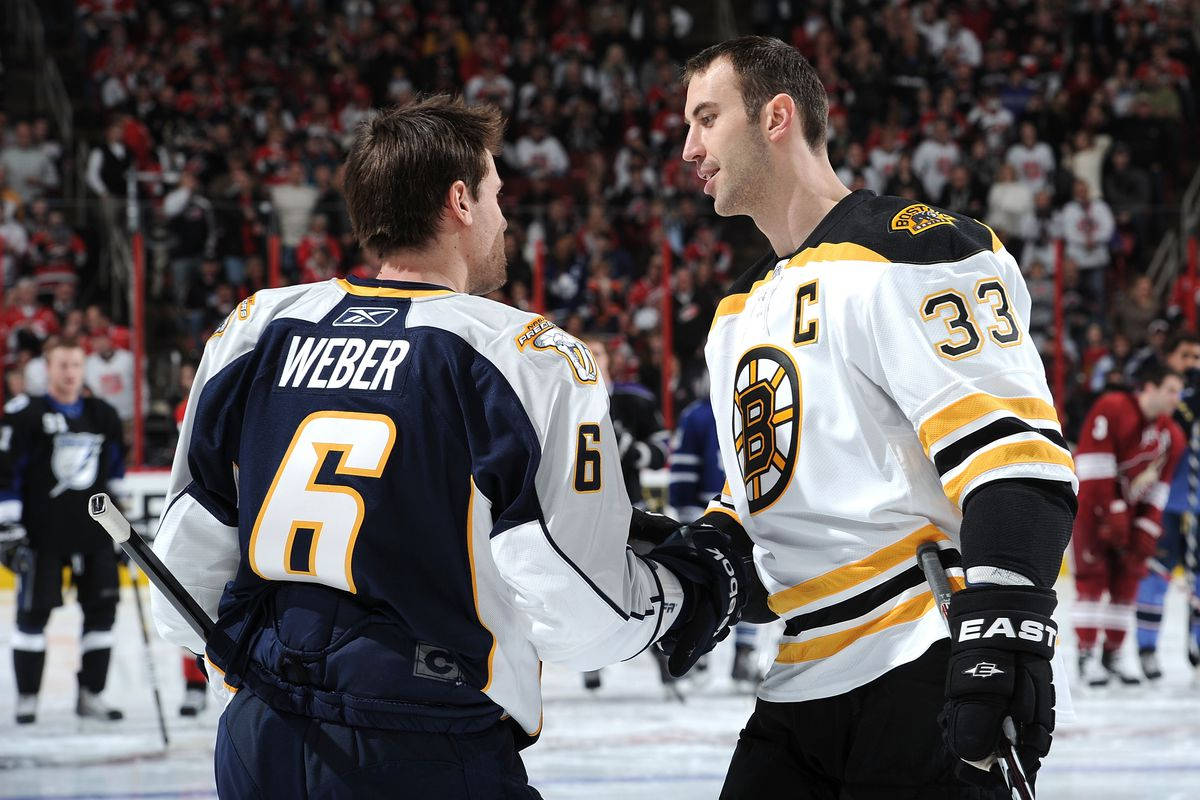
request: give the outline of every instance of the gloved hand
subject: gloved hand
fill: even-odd
[[[1153,530],[1158,530],[1161,534],[1161,529],[1158,524],[1150,520],[1143,519],[1140,525],[1135,521],[1131,528],[1131,532],[1126,549],[1129,560],[1136,563],[1144,563],[1146,559],[1154,555],[1158,547],[1159,537],[1154,535]]]
[[[29,549],[26,529],[20,523],[11,522],[9,523],[0,523],[0,563],[17,573],[28,554]]]
[[[1031,783],[1042,759],[1049,751],[1054,723],[1055,694],[1052,680],[1051,661],[1058,632],[1051,615],[1057,603],[1053,590],[1022,586],[982,586],[966,588],[953,594],[950,606],[951,651],[947,681],[947,702],[939,718],[947,745],[953,753],[973,767],[959,770],[960,778],[991,786],[997,779],[986,771],[999,744],[1003,741],[1002,720],[1011,716],[1017,731],[1016,751]]]
[[[1121,550],[1126,548],[1131,534],[1131,516],[1125,500],[1116,499],[1111,501],[1107,508],[1101,507],[1096,508],[1094,512],[1097,523],[1097,535],[1099,539],[1113,549]]]
[[[697,522],[681,526],[659,546],[650,551],[645,557],[666,567],[679,579],[684,591],[684,603],[679,615],[670,629],[659,641],[660,649],[669,654],[668,670],[675,677],[682,676],[706,653],[727,636],[730,628],[739,620],[746,598],[746,564],[734,550],[730,537],[710,524]]]

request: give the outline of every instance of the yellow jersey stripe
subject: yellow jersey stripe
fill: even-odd
[[[411,298],[429,297],[454,294],[450,289],[404,289],[389,287],[369,287],[359,286],[344,279],[338,279],[337,282],[340,288],[352,295],[368,297]]]
[[[992,252],[998,252],[1003,246],[1002,242],[1001,242],[993,229],[984,223],[980,222],[979,223],[988,230],[991,236]]]
[[[1074,464],[1069,454],[1048,441],[1031,440],[1010,443],[982,452],[971,459],[966,468],[944,486],[946,495],[955,505],[959,505],[962,493],[967,486],[988,471],[1003,467],[1021,464],[1047,464],[1061,466],[1073,472]]]
[[[795,664],[827,658],[837,653],[866,636],[880,632],[894,626],[918,620],[934,606],[935,601],[931,592],[927,591],[903,602],[887,613],[854,627],[801,642],[788,642],[780,644],[777,662],[788,664]],[[950,581],[953,590],[961,589],[965,584],[962,578],[951,576]]]
[[[1056,411],[1048,402],[1036,397],[1003,398],[983,393],[975,393],[962,398],[941,409],[919,426],[918,434],[925,452],[929,456],[931,445],[962,427],[991,413],[1003,410],[1025,420],[1048,421],[1057,426],[1059,422]]]
[[[932,525],[927,525],[910,534],[904,538],[859,560],[839,567],[833,570],[771,595],[768,599],[768,605],[775,614],[782,615],[820,599],[830,596],[865,582],[906,561],[915,562],[917,548],[922,542],[948,540],[948,536]]]
[[[739,516],[732,510],[718,504],[711,504],[705,513],[721,513],[729,516],[740,525],[742,524]]]
[[[890,263],[889,259],[870,249],[858,244],[847,242],[840,243],[823,243],[815,247],[807,248],[792,256],[784,268],[801,267],[813,262],[836,261],[862,261],[882,263]],[[720,317],[738,314],[743,311],[750,296],[758,289],[768,283],[772,275],[755,282],[747,292],[728,296],[721,300],[714,314],[713,325]]]
[[[487,663],[487,678],[482,691],[486,693],[490,689],[494,675],[493,670],[494,658],[499,640],[483,620],[479,610],[479,601],[474,546],[473,516],[476,487],[472,475],[469,482],[469,494],[467,514],[467,546],[472,592],[476,615],[480,624],[492,639],[492,644],[488,654]]]
[[[222,682],[225,688],[232,693],[236,694],[238,690],[238,687],[234,687],[224,680],[225,676],[225,671],[215,664],[210,656],[205,651],[204,658],[205,664],[213,669],[222,678]]]

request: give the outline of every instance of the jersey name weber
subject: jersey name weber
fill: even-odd
[[[914,555],[922,541],[937,541],[953,583],[963,585],[958,538],[963,503],[978,487],[1002,478],[1076,480],[1036,349],[1026,333],[1030,299],[1017,265],[987,227],[970,219],[866,192],[854,192],[833,209],[801,249],[788,258],[765,261],[741,279],[716,312],[706,348],[713,406],[728,484],[708,508],[737,516],[756,544],[756,566],[770,594],[770,607],[788,622],[779,652],[759,695],[774,701],[797,701],[843,693],[917,657],[946,633]]]

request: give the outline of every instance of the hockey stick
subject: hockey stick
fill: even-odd
[[[1014,800],[1035,800],[1035,794],[1027,778],[1015,749],[1016,729],[1011,717],[1005,717],[1001,726],[1008,742],[998,748],[996,755],[996,763],[999,767],[1002,777]],[[917,549],[917,559],[930,587],[944,622],[949,626],[948,614],[953,591],[940,561],[938,546],[932,542],[924,542]]]
[[[146,575],[198,635],[206,642],[212,637],[214,622],[165,566],[144,540],[134,531],[125,517],[105,493],[98,493],[91,497],[89,503],[89,513],[122,548]]]
[[[136,572],[131,569],[130,576],[133,584],[134,600],[140,624],[147,670],[164,747],[169,747],[169,738],[161,699],[160,686],[155,666],[147,621],[142,602],[141,594]]]

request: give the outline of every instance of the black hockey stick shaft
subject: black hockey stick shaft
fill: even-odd
[[[998,748],[997,759],[1001,774],[1014,800],[1035,800],[1035,795],[1015,749],[1016,729],[1010,717],[1004,717],[1003,730],[1007,740]],[[949,626],[949,609],[953,590],[939,558],[939,548],[935,542],[923,542],[917,550],[917,559],[937,603],[944,622]]]
[[[122,548],[200,637],[206,642],[211,638],[214,626],[212,620],[161,561],[137,532],[133,530],[128,521],[106,493],[98,493],[91,497],[89,503],[89,513]]]
[[[148,623],[142,602],[140,587],[138,583],[138,577],[135,571],[130,570],[130,576],[133,584],[134,600],[141,629],[147,670],[164,747],[169,747],[169,739],[161,697],[160,686],[154,661],[152,645],[149,635]]]

